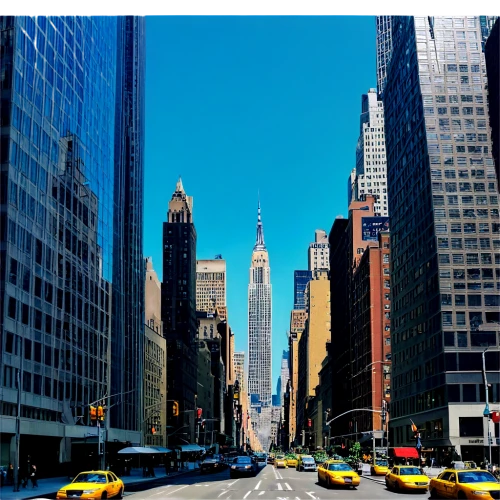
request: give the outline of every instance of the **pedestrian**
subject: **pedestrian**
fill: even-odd
[[[7,477],[6,477],[8,485],[13,485],[14,483],[14,469],[12,463],[9,463],[9,465],[7,471]]]
[[[23,480],[24,476],[23,473],[20,467],[18,465],[18,476],[17,485],[17,489],[19,492],[22,482],[23,484]],[[23,486],[24,488],[24,485]]]
[[[31,475],[30,478],[32,483],[32,487],[34,488],[38,488],[37,477],[37,469],[36,465],[32,465]]]

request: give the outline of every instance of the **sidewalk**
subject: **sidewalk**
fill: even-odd
[[[424,467],[423,470],[425,475],[430,479],[437,477],[441,472],[446,469],[442,467],[434,467],[432,468],[428,467]],[[369,472],[367,474],[363,473],[362,477],[381,484],[385,484],[385,476],[371,476]]]
[[[38,488],[33,488],[30,481],[27,488],[21,488],[20,492],[13,492],[13,486],[4,486],[0,488],[0,496],[1,500],[21,500],[37,498],[43,498],[48,495],[53,495],[62,487],[72,482],[66,477],[57,477],[59,478],[38,479]],[[183,470],[179,472],[172,472],[167,476],[165,472],[165,467],[155,468],[155,478],[142,478],[142,469],[132,469],[129,476],[120,477],[125,486],[125,493],[127,490],[127,485],[144,483],[157,480],[163,478],[171,478],[193,471],[191,470]]]

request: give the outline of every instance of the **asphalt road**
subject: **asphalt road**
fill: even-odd
[[[257,477],[230,479],[228,470],[217,473],[199,475],[179,476],[167,484],[138,492],[125,492],[126,499],[177,500],[324,500],[332,499],[341,500],[348,499],[365,500],[388,499],[427,499],[430,495],[419,493],[399,494],[387,491],[385,485],[363,477],[361,483],[355,490],[341,488],[329,490],[317,484],[317,473],[311,472],[298,472],[294,469],[276,469],[269,464],[261,469]]]

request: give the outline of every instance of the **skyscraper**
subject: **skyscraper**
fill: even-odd
[[[268,449],[269,445],[271,428],[272,383],[271,378],[271,352],[272,346],[271,341],[272,321],[271,323],[272,305],[270,270],[268,252],[264,240],[264,235],[259,201],[258,208],[258,216],[256,242],[253,249],[250,271],[250,280],[248,291],[249,314],[248,319],[249,343],[249,366],[248,389],[250,400],[252,424],[264,449]]]
[[[238,380],[240,389],[240,392],[246,392],[246,385],[244,373],[244,367],[245,351],[239,352],[234,352],[233,359],[235,376],[235,380]]]
[[[180,417],[174,417],[168,411],[167,424],[179,426],[189,425],[191,432],[191,439],[194,440],[194,419],[192,413],[196,407],[197,375],[197,348],[196,341],[197,333],[196,300],[196,232],[193,220],[193,200],[191,196],[187,196],[180,177],[168,207],[167,221],[163,225],[163,271],[162,294],[162,317],[164,333],[167,340],[167,399],[179,401]]]
[[[485,403],[481,373],[481,353],[488,347],[485,357],[489,381],[498,380],[498,350],[500,290],[500,231],[498,189],[491,151],[491,139],[487,121],[487,99],[485,61],[481,46],[481,29],[479,17],[450,17],[393,17],[393,50],[384,96],[388,168],[389,211],[391,215],[391,258],[393,265],[391,276],[391,333],[393,372],[390,442],[397,446],[414,442],[407,423],[410,416],[421,431],[421,436],[426,448],[436,448],[438,460],[451,445],[463,459],[483,460],[487,453],[483,446],[486,424],[483,414]],[[499,385],[492,384],[490,398],[498,398]]]
[[[348,203],[365,199],[367,194],[372,194],[376,197],[375,208],[375,215],[388,216],[387,182],[386,177],[386,156],[384,122],[384,109],[382,100],[378,97],[376,89],[369,89],[368,93],[362,95],[361,103],[360,130],[356,151],[356,167],[349,177]]]
[[[313,271],[319,269],[328,269],[329,265],[329,246],[327,234],[324,230],[319,229],[315,231],[315,241],[310,243],[308,250],[308,270]]]
[[[388,68],[390,62],[392,50],[392,21],[391,16],[376,16],[376,59],[377,81],[377,88],[379,95],[383,95],[385,87]]]
[[[312,271],[308,270],[294,270],[294,309],[305,309],[305,292],[307,285],[312,278]]]
[[[221,258],[211,260],[197,260],[196,265],[196,307],[197,311],[214,312],[216,308],[226,307],[226,261]]]
[[[284,394],[287,389],[287,385],[290,377],[289,370],[289,351],[283,350],[281,362],[281,373],[280,377],[281,381],[281,389],[279,393],[280,399],[280,404],[283,409],[284,403]]]
[[[111,393],[122,395],[113,402],[118,408],[111,415],[111,425],[121,428],[139,431],[143,428],[142,394],[144,329],[145,319],[143,239],[145,104],[145,18],[127,16],[118,18],[118,35],[116,101],[113,239],[113,264],[112,307],[113,315],[111,339],[111,349],[113,361],[111,365]]]
[[[3,426],[2,455],[14,463],[11,443],[15,429],[16,374],[22,370],[22,419],[21,459],[30,453],[41,473],[58,471],[59,464],[72,461],[75,466],[98,466],[98,458],[88,458],[97,448],[96,444],[80,440],[90,433],[89,404],[100,399],[109,408],[102,440],[140,441],[140,403],[142,355],[136,351],[124,351],[134,371],[124,370],[124,376],[135,391],[129,395],[137,404],[126,416],[118,398],[113,398],[114,370],[111,365],[114,317],[113,296],[121,294],[128,323],[137,325],[136,338],[143,332],[143,309],[142,212],[119,214],[132,199],[141,200],[143,130],[141,120],[144,70],[143,37],[143,20],[135,18],[97,17],[0,17],[2,111],[0,217],[1,238],[0,265],[0,329],[2,333],[2,421]],[[136,158],[132,161],[119,155],[117,149],[127,155],[126,137],[132,133]],[[119,278],[115,273],[116,259],[127,259],[127,273]],[[128,223],[135,225],[127,239],[117,237]],[[117,184],[117,177],[129,178],[133,171],[134,184]],[[122,92],[124,86],[134,93],[134,100],[127,101]],[[134,88],[127,87],[131,70],[135,80]],[[72,437],[61,444],[62,435]],[[116,241],[124,247],[117,250]],[[125,344],[127,332],[122,329]],[[131,300],[136,304],[128,309]]]

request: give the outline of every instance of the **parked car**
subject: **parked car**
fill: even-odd
[[[246,475],[255,476],[258,472],[258,467],[257,462],[248,456],[237,456],[234,460],[230,467],[230,477],[233,478],[237,477],[240,475]]]
[[[56,498],[61,499],[73,498],[90,499],[115,498],[123,498],[124,484],[112,471],[90,471],[79,473],[75,479],[69,484],[60,489],[57,493]]]

